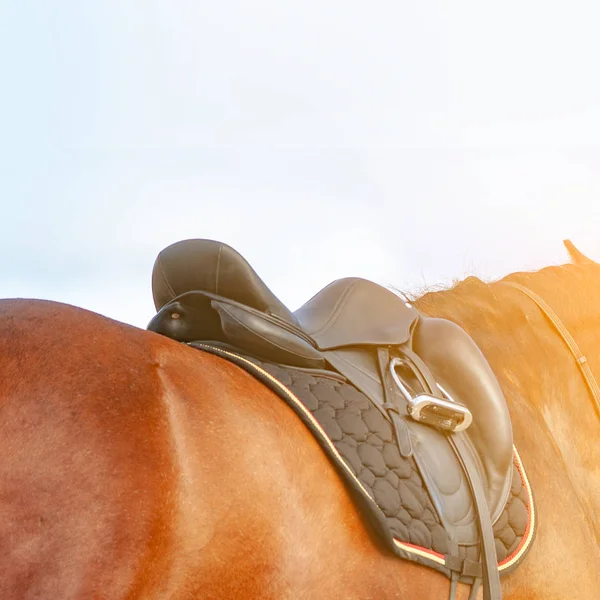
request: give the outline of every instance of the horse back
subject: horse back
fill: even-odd
[[[0,568],[4,575],[0,581],[0,598],[58,597],[65,598],[94,597],[97,590],[104,590],[101,597],[122,598],[124,592],[152,577],[152,569],[172,544],[164,518],[172,507],[175,492],[174,463],[166,420],[166,410],[152,346],[139,331],[82,310],[49,302],[17,300],[0,302],[0,475]]]
[[[6,600],[36,598],[218,598],[239,597],[286,598],[301,592],[307,597],[334,597],[344,579],[353,581],[348,597],[364,597],[381,587],[394,595],[408,580],[397,571],[397,560],[384,554],[363,524],[345,488],[315,442],[278,398],[235,365],[158,336],[71,306],[44,301],[12,300],[0,302],[0,572],[0,597]],[[368,568],[377,565],[377,577],[357,578],[356,571]],[[382,569],[382,561],[389,565],[387,576]]]

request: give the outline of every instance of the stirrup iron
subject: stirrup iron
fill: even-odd
[[[439,383],[438,386],[445,399],[439,398],[427,393],[421,393],[413,396],[405,385],[400,379],[396,371],[397,366],[407,366],[406,362],[396,357],[390,361],[389,368],[393,379],[407,402],[407,414],[416,421],[454,433],[466,430],[472,422],[472,415],[467,406],[453,400],[448,392]]]

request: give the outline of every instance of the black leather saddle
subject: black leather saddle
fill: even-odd
[[[512,427],[506,403],[494,374],[478,347],[463,329],[448,320],[425,317],[391,291],[361,278],[343,278],[328,285],[293,313],[273,293],[244,258],[228,245],[216,241],[195,239],[174,243],[159,254],[153,270],[152,287],[157,313],[147,328],[182,342],[203,341],[223,344],[271,362],[307,369],[332,370],[346,378],[369,398],[393,424],[401,453],[414,456],[444,526],[459,545],[481,544],[486,598],[501,598],[491,528],[503,511],[510,492],[513,455]]]

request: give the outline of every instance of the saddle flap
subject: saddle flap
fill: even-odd
[[[476,507],[472,497],[468,482],[459,461],[449,445],[448,439],[429,426],[409,420],[408,424],[414,449],[414,457],[441,521],[453,540],[460,545],[472,545],[477,543],[479,536]]]
[[[472,338],[458,325],[448,320],[428,317],[420,320],[413,334],[414,350],[426,364],[435,378],[452,397],[468,406],[473,416],[473,421],[466,433],[481,466],[492,522],[498,518],[509,494],[512,475],[513,447],[512,423],[504,395],[488,362]]]
[[[512,427],[505,400],[493,373],[487,362],[468,334],[452,322],[440,319],[422,318],[413,332],[412,341],[418,354],[437,381],[458,401],[464,403],[473,413],[474,421],[466,432],[462,433],[468,441],[474,463],[484,484],[491,520],[495,522],[503,510],[510,491],[513,449]],[[423,455],[423,468],[429,473],[428,482],[432,496],[440,499],[440,514],[446,513],[449,525],[454,515],[471,506],[467,482],[453,452],[444,435],[437,430],[419,423],[411,419],[407,419],[413,441],[420,449],[414,453]],[[384,388],[378,371],[376,355],[360,347],[346,347],[323,352],[327,361],[381,408],[385,401]],[[455,495],[449,493],[447,482],[449,477],[460,483]],[[455,522],[463,529],[462,538],[467,524]],[[437,450],[431,454],[433,446]]]
[[[359,278],[345,278],[334,281],[318,293],[294,313],[304,331],[311,336],[321,351],[348,346],[371,345],[397,345],[405,343],[410,337],[412,328],[418,318],[418,312],[389,290],[373,282]]]

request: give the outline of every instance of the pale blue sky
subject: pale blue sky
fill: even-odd
[[[529,0],[494,3],[421,0],[366,2],[118,1],[4,0],[0,1],[0,207],[0,297],[42,297],[76,304],[143,327],[153,315],[149,277],[156,254],[166,245],[189,236],[222,239],[242,251],[277,294],[294,309],[331,279],[356,274],[410,290],[473,274],[492,279],[520,269],[534,269],[567,259],[560,241],[566,236],[600,260],[600,99],[598,13],[595,2],[552,3]]]

